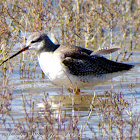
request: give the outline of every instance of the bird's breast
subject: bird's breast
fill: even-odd
[[[53,53],[54,52],[42,52],[44,53],[40,53],[38,56],[38,59],[40,66],[44,73],[48,76],[50,80],[55,80],[53,79],[59,78],[59,77],[62,73],[62,69],[61,60],[58,54],[57,58]]]

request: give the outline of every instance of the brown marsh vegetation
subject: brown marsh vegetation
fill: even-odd
[[[70,0],[32,0],[28,1],[24,0],[0,0],[0,39],[1,51],[0,56],[2,61],[10,55],[12,50],[18,49],[25,44],[27,36],[32,32],[41,31],[45,32],[51,35],[55,43],[67,43],[82,46],[94,50],[103,48],[116,46],[121,48],[121,50],[115,58],[111,57],[110,58],[118,61],[131,61],[132,51],[140,51],[140,3],[136,0],[124,1],[114,0],[110,1],[104,0],[78,0],[74,1]],[[0,98],[0,137],[6,139],[10,138],[23,139],[81,139],[88,138],[99,139],[140,139],[140,114],[135,109],[135,105],[137,102],[135,86],[137,86],[137,80],[131,84],[130,82],[128,88],[129,88],[130,98],[126,98],[123,91],[113,92],[113,89],[107,91],[100,96],[94,90],[92,95],[87,96],[77,95],[73,95],[69,96],[61,95],[57,97],[57,101],[60,107],[56,109],[52,108],[53,101],[51,101],[50,97],[47,93],[47,91],[43,94],[42,101],[44,105],[44,110],[38,109],[37,112],[35,102],[33,99],[34,94],[27,98],[20,90],[18,94],[22,100],[23,109],[21,118],[16,119],[17,116],[12,115],[12,103],[14,100],[13,95],[14,86],[10,79],[14,68],[12,64],[8,62],[0,68],[1,81]],[[37,62],[34,57],[33,58],[30,53],[20,55],[19,73],[21,78],[29,77],[29,79],[36,78],[35,71],[36,73]],[[85,122],[81,123],[82,116],[81,116],[80,111],[81,103],[84,106],[87,114]],[[72,115],[68,115],[62,108],[66,107],[67,102],[72,102],[68,106]],[[91,125],[93,121],[97,121],[97,126]],[[35,62],[34,67],[31,67],[31,63],[34,59]],[[92,119],[96,113],[96,120]]]

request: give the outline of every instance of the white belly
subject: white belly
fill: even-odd
[[[75,76],[69,73],[69,71],[67,71],[65,67],[62,63],[61,61],[60,54],[55,54],[51,52],[43,52],[38,55],[38,59],[40,66],[43,71],[48,77],[52,82],[60,86],[65,86],[67,88],[71,88],[73,89],[87,87],[92,87],[100,83],[104,82],[109,79],[110,79],[115,76],[119,75],[118,73],[108,74],[104,75],[100,77],[90,76],[83,76],[85,77],[79,76]]]
[[[47,75],[50,80],[54,83],[60,86],[65,86],[68,87],[66,88],[71,87],[71,82],[67,76],[66,71],[64,66],[61,62],[60,56],[59,54],[55,54],[51,52],[42,52],[44,53],[40,53],[38,56],[38,60],[41,68],[45,74],[46,75]]]

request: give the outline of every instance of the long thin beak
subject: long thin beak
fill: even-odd
[[[24,51],[28,50],[29,48],[29,46],[25,47],[16,53],[5,60],[0,63],[0,66],[7,61],[11,59]]]

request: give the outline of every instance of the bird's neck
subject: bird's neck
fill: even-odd
[[[52,42],[49,38],[48,36],[47,36],[44,41],[45,41],[45,51],[49,52],[53,52],[61,45],[57,45]]]
[[[43,47],[38,51],[38,55],[39,54],[43,52],[53,52],[61,45],[57,44],[58,45],[54,44],[51,40],[43,40],[46,41],[41,43],[45,44],[44,47]],[[49,38],[48,37],[48,39],[49,39]]]

